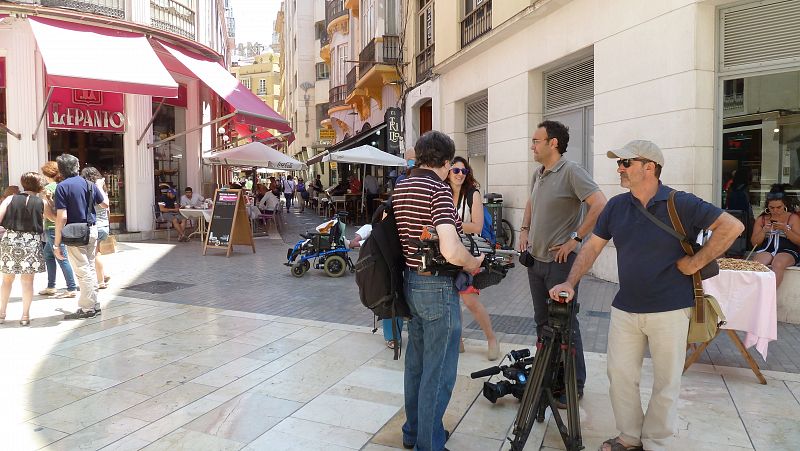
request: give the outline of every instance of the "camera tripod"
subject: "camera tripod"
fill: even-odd
[[[543,327],[537,342],[537,350],[528,380],[512,430],[511,451],[522,451],[529,436],[534,421],[543,422],[545,417],[545,410],[549,406],[567,451],[577,451],[583,449],[580,427],[576,373],[576,362],[574,340],[572,332],[575,317],[580,307],[576,302],[564,303],[552,301],[548,301],[548,324]],[[557,408],[553,388],[559,384],[559,368],[562,363],[564,368],[563,379],[567,402],[567,423],[565,424]]]

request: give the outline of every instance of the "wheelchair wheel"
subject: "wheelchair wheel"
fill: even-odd
[[[297,277],[301,277],[310,269],[310,264],[308,260],[304,261],[299,260],[293,264],[291,268],[291,272],[293,276]]]
[[[332,255],[327,257],[324,264],[324,270],[327,275],[334,278],[342,276],[346,270],[346,263],[343,257],[336,255]]]

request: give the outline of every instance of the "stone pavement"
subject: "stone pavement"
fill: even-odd
[[[32,327],[19,327],[14,320],[20,316],[19,286],[13,292],[6,324],[0,326],[0,352],[6,363],[0,377],[4,391],[0,422],[2,449],[207,450],[347,450],[384,451],[401,449],[402,399],[402,361],[393,361],[381,338],[372,336],[368,327],[150,300],[142,297],[102,294],[103,315],[88,320],[63,322],[60,311],[75,308],[75,299],[37,298],[32,308]],[[675,450],[796,450],[800,435],[800,375],[767,371],[768,386],[758,385],[749,370],[696,364],[683,379]],[[485,342],[469,339],[466,353],[460,356],[457,383],[444,421],[453,434],[447,446],[454,451],[507,450],[506,439],[519,403],[505,397],[493,405],[481,396],[481,380],[471,380],[467,374],[490,365],[484,357]],[[590,451],[615,433],[609,403],[604,354],[587,353],[588,381],[580,408],[584,444]],[[525,450],[564,449],[551,418],[544,424],[535,424]],[[158,259],[173,246],[147,243],[134,245]],[[646,359],[642,383],[643,399],[647,402],[653,377],[651,364]],[[106,260],[119,271],[129,258],[122,252]],[[503,343],[503,353],[519,346]],[[146,271],[131,264],[125,271]],[[230,288],[238,280],[219,283]],[[242,272],[252,274],[253,268],[245,266]]]

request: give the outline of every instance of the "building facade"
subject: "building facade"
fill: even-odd
[[[111,205],[112,230],[145,231],[154,229],[154,209],[164,183],[179,189],[190,185],[205,196],[211,196],[215,182],[213,170],[203,163],[204,152],[220,148],[237,122],[277,129],[290,135],[288,124],[268,107],[259,108],[241,89],[230,89],[239,82],[225,70],[231,52],[223,0],[202,1],[192,0],[106,0],[32,1],[0,2],[0,66],[2,70],[0,104],[0,185],[16,184],[23,172],[39,169],[41,165],[67,151],[77,156],[83,165],[97,166],[106,179]]]
[[[247,64],[233,65],[230,70],[233,75],[247,88],[273,109],[278,111],[281,85],[280,55],[270,51],[266,53],[256,56],[251,64]]]
[[[724,185],[734,171],[745,172],[752,210],[762,211],[766,192],[773,183],[789,183],[796,194],[800,185],[800,35],[792,25],[800,16],[800,2],[785,0],[749,1],[672,0],[661,2],[581,0],[462,0],[456,1],[422,0],[408,3],[410,32],[414,37],[405,56],[409,88],[404,92],[406,144],[411,146],[428,125],[452,135],[460,153],[468,156],[485,191],[504,194],[504,214],[518,230],[536,165],[528,148],[537,123],[546,119],[560,120],[570,127],[571,137],[566,157],[585,166],[609,197],[622,191],[614,162],[605,157],[606,152],[634,139],[651,139],[665,151],[666,163],[662,176],[664,183],[724,206]],[[617,277],[613,243],[596,263],[594,272],[612,281]]]

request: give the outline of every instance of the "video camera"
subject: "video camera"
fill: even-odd
[[[520,400],[524,393],[530,370],[530,366],[534,360],[531,356],[530,349],[511,350],[504,359],[507,358],[512,362],[510,365],[496,366],[490,367],[470,374],[472,379],[501,374],[507,379],[496,383],[485,381],[483,387],[483,396],[492,403],[496,403],[496,400],[509,394]]]
[[[512,250],[498,249],[485,239],[479,236],[460,234],[461,242],[472,256],[485,255],[482,265],[482,271],[474,277],[473,287],[481,289],[500,283],[510,269],[514,267],[514,258],[518,256],[519,252]],[[416,254],[422,256],[422,263],[418,268],[418,272],[430,272],[456,275],[463,269],[448,262],[440,252],[438,235],[433,227],[426,227],[422,232],[417,243],[418,249]]]

